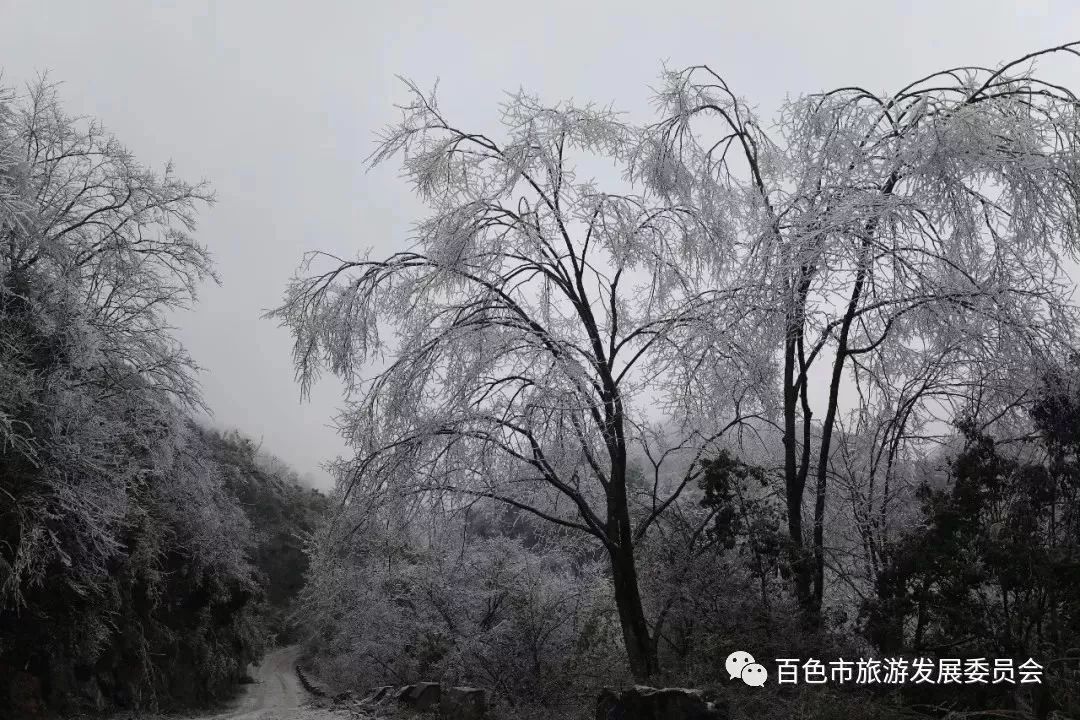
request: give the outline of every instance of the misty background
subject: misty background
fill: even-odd
[[[304,252],[320,249],[349,258],[369,247],[377,257],[401,247],[422,210],[392,163],[364,172],[375,132],[398,116],[392,105],[406,98],[400,74],[427,88],[439,80],[441,106],[461,127],[492,129],[503,92],[521,87],[551,102],[567,98],[613,105],[638,120],[650,118],[649,87],[665,61],[674,68],[705,62],[725,76],[767,119],[785,96],[854,83],[885,92],[939,68],[974,62],[987,65],[1066,41],[1080,24],[1080,7],[1068,0],[979,2],[978,10],[925,1],[801,3],[793,2],[666,2],[658,13],[654,4],[615,2],[549,2],[529,5],[501,2],[124,2],[94,3],[0,1],[0,66],[5,84],[21,87],[47,70],[70,114],[95,116],[144,163],[158,168],[172,158],[179,177],[211,181],[218,203],[202,212],[196,237],[211,250],[223,284],[203,286],[198,307],[175,318],[179,338],[202,368],[201,382],[216,425],[250,434],[320,488],[331,483],[319,464],[346,451],[331,424],[342,396],[336,379],[323,379],[304,403],[293,380],[290,336],[260,314],[278,303]]]

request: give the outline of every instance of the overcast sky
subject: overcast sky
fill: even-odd
[[[328,482],[318,465],[346,450],[330,426],[341,397],[338,385],[324,380],[304,404],[293,381],[289,335],[259,313],[277,304],[304,251],[320,249],[351,255],[368,246],[383,255],[402,246],[419,209],[392,164],[366,174],[363,165],[376,130],[397,116],[392,104],[406,98],[396,74],[409,76],[426,88],[438,77],[441,107],[458,125],[483,130],[494,129],[502,91],[523,87],[547,100],[593,100],[631,112],[631,119],[648,119],[649,84],[655,84],[662,60],[674,67],[707,62],[767,116],[786,96],[854,83],[883,92],[945,66],[995,63],[1079,38],[1080,4],[1072,0],[824,0],[664,2],[593,1],[497,2],[69,2],[0,0],[0,63],[6,84],[23,84],[45,69],[64,84],[60,95],[70,113],[96,116],[144,162],[158,165],[172,158],[181,177],[211,181],[219,202],[203,214],[198,236],[213,251],[223,284],[204,288],[198,309],[177,319],[182,340],[205,370],[201,381],[218,425],[240,429],[322,485]]]

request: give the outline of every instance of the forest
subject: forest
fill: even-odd
[[[199,425],[198,367],[167,324],[215,274],[209,251],[195,239],[197,211],[214,200],[210,188],[143,167],[94,121],[66,116],[52,84],[0,94],[0,663],[11,707],[60,714],[182,710],[221,702],[274,645],[299,645],[305,671],[341,699],[425,681],[484,690],[489,718],[866,718],[1080,718],[1080,310],[1073,299],[1080,248],[1080,98],[1043,66],[1080,64],[1080,42],[988,66],[947,67],[885,94],[854,86],[793,97],[766,119],[710,65],[663,70],[650,121],[637,123],[613,108],[508,93],[488,129],[461,127],[422,86],[406,79],[397,118],[378,136],[371,167],[394,162],[427,212],[385,257],[351,239],[356,259],[311,251],[266,316],[288,330],[301,394],[328,373],[344,387],[337,427],[351,452],[329,463],[336,487],[325,497],[248,437]],[[648,689],[678,688],[686,708],[661,712],[635,705]],[[377,718],[389,708],[354,702],[331,712]]]
[[[174,339],[163,313],[189,304],[200,281],[214,277],[209,255],[192,237],[196,208],[212,199],[208,189],[140,166],[127,150],[92,121],[65,115],[53,84],[43,81],[23,93],[0,91],[0,517],[0,717],[6,718],[200,706],[228,697],[267,647],[296,633],[289,613],[308,566],[303,544],[329,506],[326,497],[301,485],[295,473],[244,435],[201,427],[193,418],[200,401],[192,360]]]

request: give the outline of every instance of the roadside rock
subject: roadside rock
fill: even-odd
[[[408,694],[404,699],[405,704],[412,709],[419,711],[423,711],[431,708],[440,702],[441,694],[441,686],[439,683],[423,682],[411,686]]]
[[[440,703],[440,715],[446,720],[483,720],[486,715],[487,706],[485,690],[468,687],[451,687],[443,691]]]
[[[411,693],[415,686],[411,685],[406,685],[397,689],[393,696],[396,701],[403,704],[407,704],[409,694]]]
[[[701,691],[682,688],[655,688],[644,686],[636,686],[620,691],[606,689],[601,692],[597,700],[596,720],[728,720],[729,716],[726,706],[720,707],[718,703],[706,701]]]
[[[317,697],[324,697],[328,695],[328,691],[323,686],[308,675],[299,664],[295,666],[295,672],[302,686],[309,692]]]

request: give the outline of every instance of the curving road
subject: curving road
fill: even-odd
[[[224,713],[195,718],[191,720],[341,720],[352,716],[348,712],[314,708],[304,706],[311,697],[301,686],[295,670],[299,649],[293,645],[268,653],[261,664],[253,669],[252,673],[255,683],[244,686],[244,694]]]

